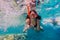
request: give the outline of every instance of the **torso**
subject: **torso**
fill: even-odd
[[[36,25],[36,23],[37,19],[35,18],[33,18],[29,21],[32,23],[29,24],[33,25],[31,26]]]
[[[41,16],[37,16],[36,18],[31,18],[28,16],[27,15],[27,19],[29,19],[29,25],[37,25],[37,19],[40,20],[41,20]]]

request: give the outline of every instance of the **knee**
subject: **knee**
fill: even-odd
[[[29,26],[30,22],[29,19],[26,19],[26,24],[28,24]]]

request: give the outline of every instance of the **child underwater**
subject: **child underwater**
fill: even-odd
[[[39,6],[40,1],[38,0],[38,3],[36,0],[32,0],[28,3],[27,3],[26,7],[27,5],[27,12],[26,23],[25,27],[23,31],[24,32],[31,27],[35,27],[33,28],[38,31],[43,28],[40,27],[41,17],[42,16],[39,16],[35,10],[36,10],[36,2]]]
[[[31,10],[30,12],[30,16],[28,15],[27,14],[26,20],[26,24],[24,30],[23,29],[24,32],[31,27],[32,27],[36,30],[38,31],[43,28],[40,28],[41,16],[39,16],[35,10]]]

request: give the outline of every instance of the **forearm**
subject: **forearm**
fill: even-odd
[[[30,15],[30,11],[31,9],[29,4],[25,5],[27,6],[27,14]]]

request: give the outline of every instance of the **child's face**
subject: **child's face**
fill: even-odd
[[[37,0],[32,0],[34,2]]]
[[[37,15],[32,11],[30,15],[31,18],[35,18]]]

